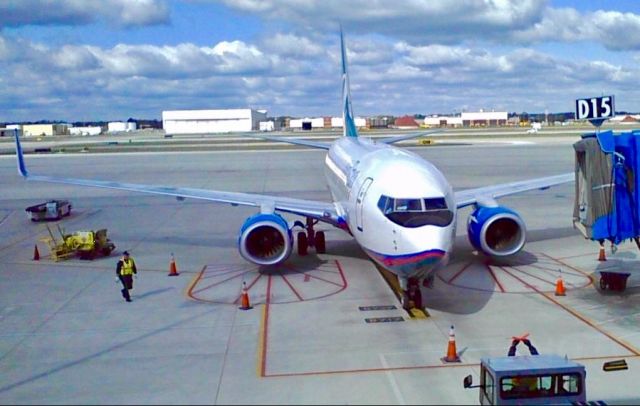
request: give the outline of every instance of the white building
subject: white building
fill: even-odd
[[[343,126],[343,118],[341,117],[332,117],[331,120],[331,127],[334,128],[342,128]],[[355,118],[354,119],[354,123],[357,128],[361,128],[366,127],[366,118],[357,117]]]
[[[290,120],[289,127],[292,129],[309,129],[324,128],[324,117],[314,118],[292,119]]]
[[[424,124],[428,127],[442,127],[446,126],[451,127],[458,127],[463,125],[463,121],[462,117],[458,116],[432,116],[424,118]]]
[[[477,112],[465,112],[461,113],[461,117],[463,126],[501,126],[506,125],[508,117],[508,112],[490,112],[481,111]]]
[[[275,125],[274,121],[261,121],[259,124],[259,130],[265,132],[267,132],[274,131],[275,127]]]
[[[70,127],[68,132],[72,135],[83,135],[81,136],[90,135],[98,135],[102,132],[102,128],[98,126],[88,126],[84,127]]]
[[[125,132],[127,129],[127,123],[123,122],[109,122],[108,125],[108,132]]]
[[[242,132],[247,132],[259,129],[259,123],[266,120],[266,110],[240,109],[225,109],[221,110],[188,110],[162,111],[163,128],[167,134],[188,134]]]

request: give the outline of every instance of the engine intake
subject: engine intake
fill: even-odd
[[[260,265],[273,265],[282,262],[288,258],[292,251],[293,241],[292,234],[285,219],[275,213],[267,214],[259,213],[248,218],[241,228],[238,244],[240,253],[242,257],[251,262]]]
[[[492,207],[478,206],[469,217],[467,227],[469,242],[478,250],[487,255],[501,257],[512,255],[518,252],[523,248],[526,238],[526,228],[524,223],[517,213],[505,207],[500,206]]]

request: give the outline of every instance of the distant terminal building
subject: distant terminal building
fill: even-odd
[[[66,135],[69,133],[67,124],[26,124],[22,125],[22,135],[29,136],[43,136]]]
[[[465,127],[477,127],[475,126],[488,127],[503,126],[507,125],[508,116],[508,112],[490,112],[480,111],[478,112],[465,112],[461,113],[462,125]]]
[[[266,110],[241,109],[222,109],[220,110],[186,110],[164,111],[162,113],[163,128],[167,134],[189,134],[212,133],[247,132],[260,130],[260,122],[267,121],[267,114]]]

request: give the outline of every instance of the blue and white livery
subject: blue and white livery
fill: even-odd
[[[468,221],[468,234],[473,247],[489,256],[499,257],[515,254],[524,247],[526,233],[525,224],[517,213],[496,203],[495,198],[536,189],[542,189],[574,180],[573,173],[454,192],[447,180],[435,166],[415,154],[391,145],[396,142],[424,135],[412,134],[375,141],[358,136],[352,112],[344,37],[341,32],[343,111],[344,135],[330,144],[299,139],[288,140],[261,134],[257,137],[327,150],[325,172],[332,199],[331,203],[275,196],[186,188],[158,186],[28,174],[17,132],[16,147],[19,173],[28,180],[51,182],[173,196],[181,200],[187,198],[258,207],[258,212],[247,219],[241,227],[238,239],[239,251],[246,260],[259,265],[274,265],[285,261],[293,251],[294,239],[293,228],[300,225],[304,230],[297,233],[297,252],[305,256],[309,247],[315,247],[317,253],[325,253],[325,232],[314,230],[314,225],[320,222],[328,223],[351,234],[369,257],[379,265],[397,275],[403,290],[407,292],[409,277],[423,280],[432,276],[434,270],[446,264],[451,253],[456,232],[457,209],[474,204],[475,208]],[[278,213],[288,213],[305,217],[306,225],[297,220],[292,226]]]

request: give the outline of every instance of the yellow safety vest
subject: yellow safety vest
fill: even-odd
[[[123,258],[121,259],[123,264],[120,271],[121,275],[132,275],[133,273],[133,261],[131,258],[127,260]]]

